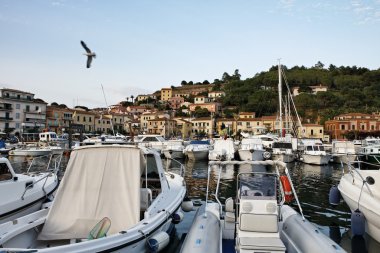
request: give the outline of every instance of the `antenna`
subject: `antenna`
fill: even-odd
[[[108,112],[110,112],[110,107],[109,109],[107,101],[104,90],[102,83],[101,86],[105,102],[107,109],[108,107]],[[111,114],[111,122],[110,120],[111,124],[111,127],[114,137],[115,135],[113,124],[113,119]]]

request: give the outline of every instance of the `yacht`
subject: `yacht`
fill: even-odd
[[[184,151],[183,151],[186,157],[190,160],[198,161],[201,160],[208,160],[208,157],[210,149],[212,148],[209,141],[195,140],[193,141],[192,141],[185,147]]]
[[[243,138],[241,142],[240,146],[238,150],[239,157],[241,161],[245,161],[250,160],[255,161],[259,161],[270,158],[271,154],[264,149],[263,143],[261,139],[259,138]]]
[[[334,141],[332,142],[331,153],[333,161],[333,162],[347,164],[356,160],[357,158],[356,152],[355,150],[355,146],[354,142],[348,141]]]
[[[318,165],[324,165],[328,164],[331,158],[331,155],[327,154],[321,141],[320,140],[312,139],[301,139],[300,148],[301,153],[300,156],[300,160],[304,163]]]
[[[272,159],[274,160],[278,160],[286,163],[290,163],[295,161],[295,155],[293,151],[293,147],[291,142],[285,141],[274,141],[272,145]]]
[[[183,159],[185,156],[183,152],[184,150],[183,140],[169,140],[167,143],[166,148],[165,146],[162,150],[162,152],[166,158],[171,159]]]
[[[161,135],[139,135],[135,137],[134,142],[138,144],[138,146],[145,147],[150,147],[155,149],[160,153],[162,153],[162,150],[166,147],[167,143],[167,139],[166,141]]]
[[[217,141],[216,139],[213,145],[213,149],[209,151],[209,155],[208,156],[209,160],[228,160],[226,161],[234,160],[235,152],[236,152],[235,145],[232,139],[225,139],[227,140],[222,139],[218,139]]]

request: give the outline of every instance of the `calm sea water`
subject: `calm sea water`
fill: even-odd
[[[347,205],[343,202],[338,206],[334,208],[329,205],[328,200],[328,193],[332,185],[337,185],[342,174],[342,170],[341,165],[335,165],[319,166],[294,163],[288,165],[305,217],[314,224],[325,234],[341,245],[348,252],[359,253],[376,253],[380,252],[380,244],[367,235],[363,238],[357,238],[351,239],[350,226],[350,211]],[[188,195],[193,199],[204,201],[207,183],[207,172],[208,166],[207,162],[202,162],[182,161],[185,165],[186,170],[185,177],[187,184]],[[240,172],[244,172],[264,170],[269,169],[264,167],[253,167],[249,165],[234,166],[230,165],[222,168],[220,191],[219,197],[223,204],[226,198],[235,196],[236,188],[236,175]],[[190,226],[195,213],[194,211],[185,214],[185,218],[177,227],[173,242],[170,248],[165,252],[178,252],[182,241]],[[17,172],[24,172],[29,166],[32,159],[21,157],[9,157],[10,161]],[[174,172],[179,171],[179,167],[177,163],[164,160],[164,168]],[[211,175],[211,190],[215,191],[218,174],[216,168],[213,168]],[[40,168],[44,168],[49,160],[46,158],[42,158],[35,161],[35,165]],[[64,171],[68,161],[68,157],[63,157],[60,170]],[[293,207],[298,210],[296,206]]]

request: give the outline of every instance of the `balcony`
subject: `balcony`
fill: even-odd
[[[14,118],[8,117],[0,117],[0,121],[12,121],[13,119]]]
[[[13,109],[11,105],[3,105],[1,106],[0,104],[0,111],[12,111],[12,109]]]

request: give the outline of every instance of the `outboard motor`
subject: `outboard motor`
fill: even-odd
[[[330,205],[335,206],[337,206],[340,202],[341,195],[337,187],[337,185],[336,187],[335,185],[330,188],[329,197],[329,201]]]

